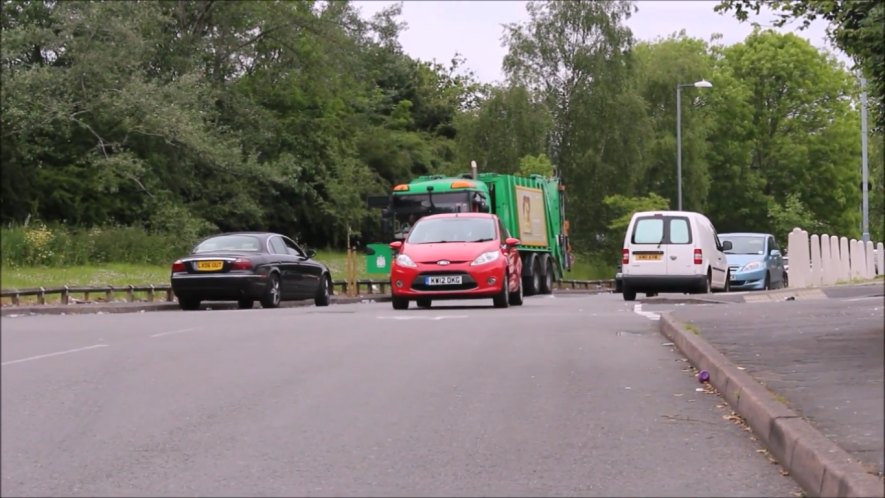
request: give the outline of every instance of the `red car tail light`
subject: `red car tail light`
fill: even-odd
[[[629,264],[629,249],[627,248],[623,248],[622,251],[622,264],[627,265],[625,264]]]
[[[172,265],[171,271],[174,273],[181,272],[185,272],[186,270],[185,264],[181,261],[177,259]]]
[[[703,260],[702,250],[700,248],[696,248],[694,249],[693,262],[694,264],[698,265],[702,264]]]
[[[252,263],[249,259],[239,258],[231,263],[231,270],[248,270],[252,269]]]

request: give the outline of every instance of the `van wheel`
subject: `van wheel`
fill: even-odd
[[[696,290],[695,293],[704,294],[710,294],[712,291],[712,275],[708,272],[705,279]]]
[[[553,285],[554,271],[550,256],[545,254],[541,259],[544,271],[543,274],[543,278],[541,281],[540,294],[553,294]]]
[[[626,301],[635,301],[636,297],[636,291],[628,288],[625,286],[623,286],[623,299]]]

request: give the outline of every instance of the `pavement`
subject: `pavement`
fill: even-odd
[[[810,496],[885,496],[885,368],[885,326],[883,322],[885,287],[881,281],[872,284],[813,289],[714,295],[705,300],[691,299],[716,306],[686,306],[661,314],[660,331],[672,341],[697,369],[708,371],[713,386],[749,426],[773,456]],[[679,297],[652,297],[643,303],[675,303]]]

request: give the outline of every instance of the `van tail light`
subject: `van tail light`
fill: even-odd
[[[623,248],[622,251],[622,259],[621,261],[623,265],[629,264],[629,249],[627,248]]]
[[[172,265],[171,271],[174,273],[185,272],[186,272],[186,268],[184,263],[180,260],[176,260]]]
[[[693,263],[697,265],[698,265],[702,264],[703,260],[703,258],[702,249],[698,248],[694,248],[693,259]]]
[[[252,263],[249,259],[239,258],[231,262],[231,270],[252,270]]]

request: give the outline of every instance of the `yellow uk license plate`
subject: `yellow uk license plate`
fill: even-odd
[[[223,269],[223,261],[196,261],[196,269],[199,271],[215,271]]]
[[[636,260],[647,261],[656,261],[661,259],[661,254],[636,254],[634,255]]]

